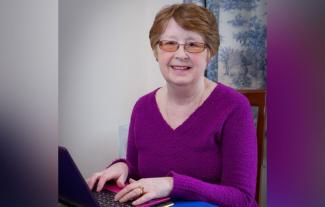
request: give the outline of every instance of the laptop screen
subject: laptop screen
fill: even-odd
[[[64,147],[59,147],[59,201],[63,203],[67,203],[72,204],[78,206],[98,206],[97,202],[94,200],[88,187],[82,176],[69,153]]]

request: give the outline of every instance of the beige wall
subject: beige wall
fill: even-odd
[[[101,0],[89,1],[71,0],[67,1],[61,0],[59,4],[59,133],[59,144],[68,148],[84,177],[88,177],[92,172],[102,169],[118,156],[118,132],[119,126],[128,123],[133,105],[138,97],[165,83],[160,74],[158,66],[152,54],[149,42],[148,33],[156,13],[163,5],[180,2],[182,0],[154,0],[128,1],[124,0],[114,1]]]

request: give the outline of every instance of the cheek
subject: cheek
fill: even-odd
[[[158,60],[159,64],[159,68],[161,73],[165,76],[168,72],[169,68],[168,70],[168,65],[169,61],[165,56],[161,56],[160,58],[159,56],[159,62]]]
[[[199,68],[203,70],[207,67],[208,62],[206,57],[195,57],[197,58],[193,58],[192,60],[195,65]]]
[[[172,56],[171,55],[163,54],[165,55],[160,55],[158,58],[159,63],[160,67],[168,67],[168,65],[172,59]]]

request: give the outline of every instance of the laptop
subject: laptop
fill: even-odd
[[[68,151],[65,147],[59,146],[59,202],[63,204],[68,206],[97,207],[128,207],[132,206],[131,202],[121,203],[114,201],[114,197],[116,193],[120,190],[116,185],[105,185],[101,192],[91,191],[86,183]],[[171,198],[165,197],[167,198],[156,199],[149,202],[145,204],[140,205],[137,207],[158,206],[170,206],[174,204],[168,200]]]

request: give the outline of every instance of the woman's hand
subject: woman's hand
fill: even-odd
[[[97,192],[101,191],[106,182],[110,180],[116,180],[116,184],[121,188],[125,187],[125,182],[127,178],[128,174],[128,167],[126,163],[122,162],[117,162],[106,169],[102,171],[94,173],[91,177],[86,180],[87,184],[90,189],[93,189],[94,185],[98,180],[96,192],[97,190]]]
[[[173,188],[173,178],[171,177],[161,177],[157,178],[147,178],[141,179],[137,181],[130,179],[130,184],[128,185],[115,195],[115,201],[124,202],[131,200],[136,200],[131,204],[134,205],[138,205],[144,203],[148,201],[156,198],[160,198],[168,196],[171,192]]]

